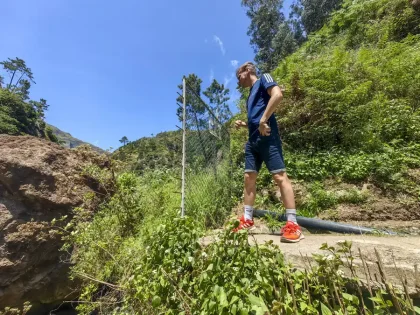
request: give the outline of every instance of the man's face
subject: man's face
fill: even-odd
[[[237,76],[238,82],[238,84],[242,87],[248,87],[249,85],[248,78],[249,80],[249,72],[246,68],[245,70],[240,71]]]

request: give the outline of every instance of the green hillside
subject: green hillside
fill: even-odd
[[[318,32],[310,36],[308,41],[299,51],[283,60],[273,73],[277,80],[286,84],[287,88],[285,105],[280,107],[279,115],[285,141],[294,149],[328,149],[338,146],[349,150],[354,149],[372,152],[380,150],[387,144],[405,146],[410,143],[419,142],[420,138],[419,72],[417,67],[420,63],[420,15],[404,0],[386,1],[370,1],[344,1],[342,9],[335,13],[330,22]]]
[[[129,169],[139,174],[143,174],[146,170],[163,169],[173,169],[180,168],[181,164],[182,144],[182,133],[179,131],[166,131],[151,137],[145,137],[129,143],[121,147],[112,154],[114,158],[125,162],[129,165]]]
[[[64,146],[68,148],[75,148],[81,145],[88,145],[95,151],[101,154],[105,152],[104,150],[89,143],[87,143],[83,141],[73,137],[70,133],[65,132],[54,126],[49,124],[46,125],[51,129],[53,134],[57,137],[58,141]]]

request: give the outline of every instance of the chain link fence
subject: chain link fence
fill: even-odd
[[[231,212],[232,206],[231,190],[232,186],[232,167],[230,151],[230,135],[227,125],[231,115],[226,104],[206,104],[200,96],[197,90],[193,88],[184,80],[184,90],[183,97],[185,114],[182,129],[184,133],[183,141],[184,155],[183,179],[184,183],[182,192],[184,201],[181,206],[186,215],[198,217],[207,226],[215,226],[222,223],[227,214]]]

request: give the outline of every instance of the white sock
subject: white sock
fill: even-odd
[[[296,214],[296,209],[286,209],[286,217],[287,221],[291,221],[295,223],[297,223]]]
[[[252,220],[253,218],[253,206],[245,205],[244,208],[244,218],[247,220]]]

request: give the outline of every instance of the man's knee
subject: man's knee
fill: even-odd
[[[248,186],[252,186],[256,184],[257,174],[256,172],[247,172],[244,174],[244,178],[245,186],[250,187]]]
[[[276,183],[282,183],[288,181],[287,173],[283,171],[282,172],[274,173],[273,175],[273,179],[274,179]]]

